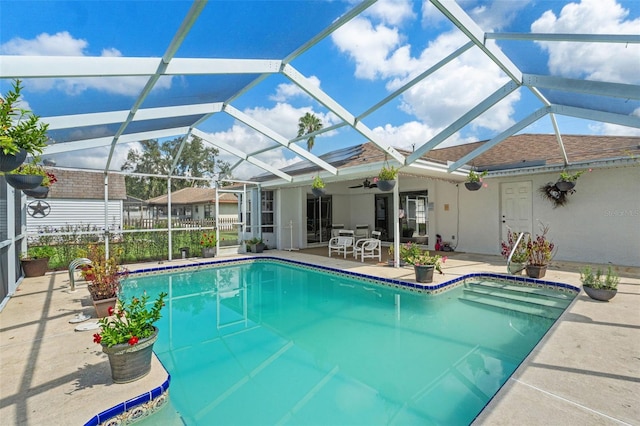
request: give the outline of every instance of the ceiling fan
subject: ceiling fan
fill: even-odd
[[[366,178],[361,185],[351,186],[348,188],[363,188],[361,187],[368,188],[377,188],[377,184],[373,183],[370,182],[368,178]]]

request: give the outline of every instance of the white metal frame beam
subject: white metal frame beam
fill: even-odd
[[[390,145],[378,140],[378,137],[369,128],[359,121],[347,110],[320,89],[312,84],[309,80],[289,64],[285,64],[281,72],[304,91],[314,98],[339,117],[350,125],[358,132],[400,163],[401,165],[405,165],[405,157]]]
[[[410,164],[414,162],[429,151],[434,148],[494,105],[507,96],[519,87],[517,83],[510,81],[503,86],[454,122],[426,143],[417,148],[407,159],[407,163]]]
[[[580,34],[558,33],[526,33],[504,32],[502,33],[485,33],[485,39],[504,40],[544,41],[561,42],[617,43],[629,44],[635,44],[640,43],[640,35],[634,34],[621,35],[615,34]]]
[[[640,85],[616,83],[588,80],[581,80],[550,76],[529,74],[523,74],[522,84],[528,87],[543,88],[569,92],[627,99],[640,100]]]
[[[221,141],[216,141],[212,140],[210,135],[197,129],[193,129],[192,135],[196,136],[216,147],[223,150],[263,169],[268,172],[273,174],[289,182],[293,180],[291,176],[268,164],[256,158],[245,153],[239,149]]]
[[[575,107],[554,104],[550,108],[550,112],[561,115],[590,120],[603,122],[636,128],[640,128],[640,116],[624,115]]]

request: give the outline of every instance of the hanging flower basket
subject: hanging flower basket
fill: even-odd
[[[19,167],[25,160],[27,155],[27,151],[21,148],[19,152],[15,154],[6,154],[0,149],[0,172],[9,172]]]
[[[376,182],[377,186],[380,191],[385,192],[392,191],[394,188],[396,184],[396,180],[379,180]]]
[[[465,182],[465,186],[467,190],[474,191],[476,191],[482,188],[482,182]]]
[[[41,185],[44,177],[41,175],[35,175],[13,174],[6,174],[5,178],[8,184],[14,188],[19,190],[32,189],[36,188]]]
[[[555,187],[560,191],[567,192],[571,190],[575,187],[576,183],[577,182],[567,181],[558,181],[555,183]]]
[[[49,191],[49,187],[41,186],[39,186],[33,189],[26,189],[22,191],[28,196],[33,197],[31,198],[42,199],[47,198]]]
[[[312,188],[312,192],[315,197],[320,197],[325,195],[325,190],[320,188]]]

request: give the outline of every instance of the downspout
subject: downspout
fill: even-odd
[[[393,242],[394,246],[394,267],[399,268],[400,266],[400,240],[399,207],[399,175],[393,190],[393,220],[394,238]]]
[[[108,185],[109,187],[108,180],[108,174],[105,170],[104,175],[104,237],[105,255],[105,259],[108,259],[110,254],[109,245],[108,214],[109,192]]]

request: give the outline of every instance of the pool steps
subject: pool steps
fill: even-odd
[[[573,300],[570,295],[556,292],[552,290],[541,288],[524,287],[494,282],[483,281],[479,283],[465,283],[463,291],[463,295],[459,297],[460,301],[513,311],[556,320]]]

